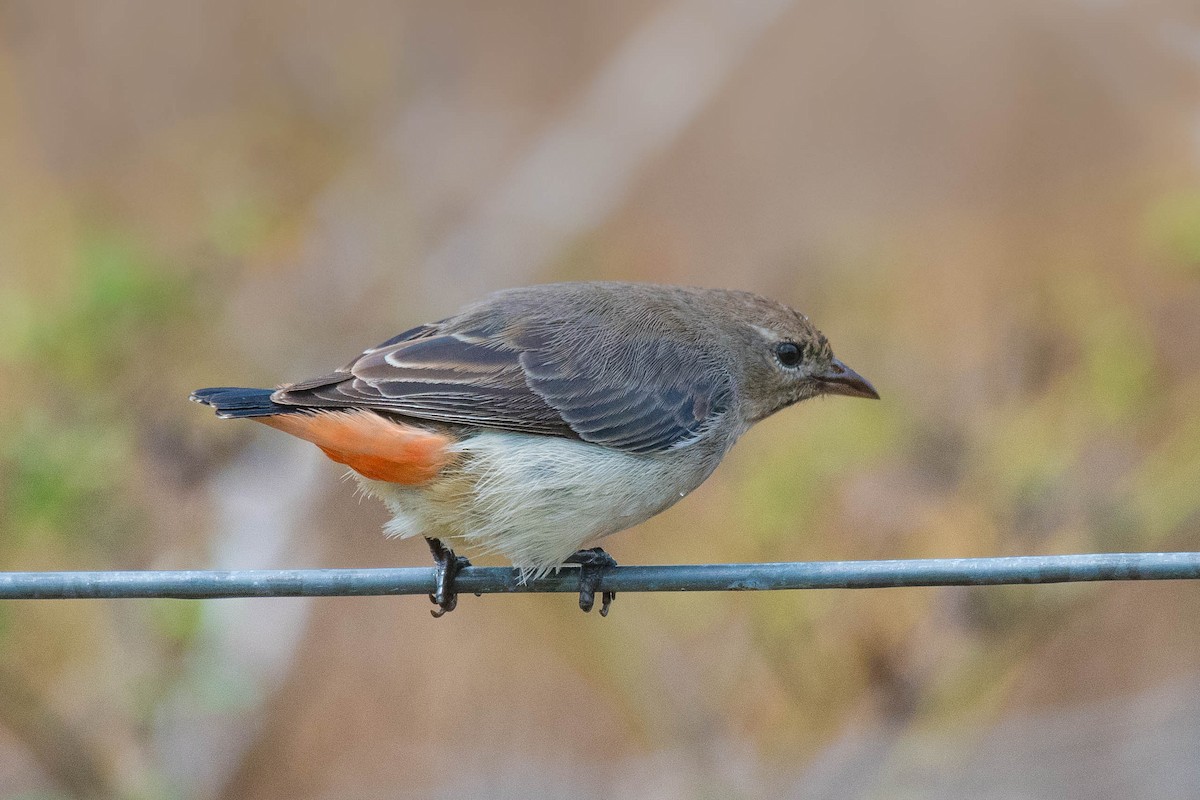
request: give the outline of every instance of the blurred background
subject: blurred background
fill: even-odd
[[[670,511],[605,543],[621,563],[941,557],[1200,548],[1200,9],[1184,0],[1017,0],[997,3],[654,0],[623,2],[62,2],[0,1],[0,568],[20,570],[426,565],[425,544],[384,540],[382,505],[364,501],[316,449],[255,425],[220,421],[185,398],[200,385],[272,385],[329,370],[371,345],[500,287],[567,278],[646,280],[750,289],[804,309],[885,399],[807,403],[756,426],[703,488]],[[1047,798],[1200,797],[1200,592],[1188,583],[966,589],[622,595],[609,619],[579,613],[571,596],[464,597],[455,614],[432,621],[425,598],[218,601],[16,602],[0,605],[0,798]]]

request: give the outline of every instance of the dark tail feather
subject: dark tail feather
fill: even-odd
[[[290,407],[277,404],[271,401],[272,389],[228,387],[214,387],[197,390],[190,395],[190,400],[214,407],[218,416],[222,418],[249,418],[275,415],[297,411],[296,407]]]

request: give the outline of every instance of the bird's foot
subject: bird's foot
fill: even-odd
[[[606,551],[599,547],[578,551],[566,559],[564,563],[572,563],[580,565],[580,578],[579,607],[585,612],[590,612],[594,605],[595,595],[599,587],[604,572],[610,568],[617,566],[617,562]],[[601,617],[607,617],[610,607],[616,595],[615,591],[602,591]]]
[[[425,537],[435,563],[436,574],[435,593],[429,595],[430,600],[437,605],[438,609],[431,609],[431,614],[435,619],[456,608],[458,596],[454,588],[455,577],[465,567],[472,566],[467,558],[457,555],[438,539]]]

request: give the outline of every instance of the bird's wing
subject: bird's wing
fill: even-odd
[[[697,348],[659,336],[617,337],[602,328],[575,331],[570,336],[557,324],[457,325],[452,321],[418,327],[365,352],[348,366],[331,375],[281,388],[272,398],[279,404],[316,408],[365,408],[426,420],[545,435],[568,436],[630,452],[654,452],[689,443],[726,411],[732,394],[728,372],[714,367]]]

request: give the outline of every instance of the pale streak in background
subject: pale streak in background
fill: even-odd
[[[758,37],[792,4],[792,0],[757,0],[733,4],[700,0],[672,2],[632,35],[576,99],[527,149],[505,181],[484,195],[475,210],[421,261],[422,295],[454,306],[478,296],[482,291],[530,282],[573,239],[600,225],[631,191],[642,170],[687,128],[749,51]],[[287,447],[264,437],[253,444],[213,483],[221,518],[213,541],[214,568],[277,568],[296,561],[295,535],[319,495],[319,453],[308,446]],[[386,163],[396,152],[382,143],[317,200],[317,231],[304,248],[302,285],[318,287],[325,313],[344,316],[391,269],[386,259],[373,257],[390,249],[380,240],[396,235],[394,221],[384,218],[404,203],[396,196],[402,184],[373,186],[381,194],[364,203],[359,195],[381,175],[401,175],[402,169]],[[286,672],[311,606],[306,602],[287,602],[249,612],[245,605],[206,604],[202,647],[213,649],[261,701]],[[196,728],[184,714],[159,726],[156,744],[161,753],[189,752],[188,763],[171,765],[184,772],[188,783],[214,792],[222,785],[252,737],[214,727]],[[256,299],[277,291],[266,278],[245,286],[239,307],[247,310],[273,307]],[[264,321],[260,311],[232,322],[237,326],[286,325],[286,312],[281,309]],[[289,464],[287,474],[254,468],[268,458]],[[169,745],[186,735],[187,749]],[[281,476],[274,486],[265,486],[269,474]],[[363,208],[376,208],[376,215],[362,216]]]
[[[791,0],[764,0],[736,3],[687,0],[669,5],[630,38],[554,124],[542,134],[501,184],[482,197],[475,212],[434,249],[421,265],[425,293],[463,303],[483,291],[526,282],[576,238],[599,226],[629,193],[645,166],[668,147],[709,103],[761,34],[793,4]]]
[[[230,686],[234,694],[259,704],[287,670],[303,634],[312,598],[299,598],[267,603],[246,598],[202,603],[202,630],[188,656],[187,669],[192,677],[176,683],[174,696],[161,704],[153,745],[165,770],[200,797],[216,795],[230,772],[239,765],[243,751],[253,740],[254,726],[224,724],[238,719],[210,709],[198,709],[190,698],[196,695],[198,676]],[[227,570],[269,568],[311,560],[311,548],[295,539],[311,509],[322,470],[320,452],[294,439],[262,435],[212,481],[211,489],[216,516],[210,569]],[[271,468],[271,464],[287,464],[286,470]]]

